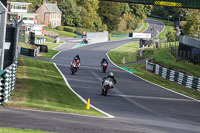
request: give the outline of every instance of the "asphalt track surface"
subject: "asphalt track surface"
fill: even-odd
[[[187,133],[200,133],[200,103],[197,101],[175,93],[145,81],[136,76],[122,70],[113,65],[109,61],[109,66],[106,74],[101,72],[100,64],[101,58],[107,58],[106,55],[107,51],[131,42],[136,40],[131,39],[128,40],[94,44],[75,49],[70,50],[73,46],[66,46],[62,45],[62,52],[56,56],[53,60],[57,65],[67,79],[71,87],[81,96],[85,99],[90,98],[91,100],[91,104],[104,111],[114,116],[116,118],[99,118],[59,113],[34,111],[30,111],[13,109],[0,109],[0,126],[3,127],[29,128],[34,129],[38,129],[47,131],[77,133],[119,133]],[[114,89],[109,91],[107,96],[102,96],[100,86],[102,78],[106,76],[110,71],[114,72],[117,83]],[[81,67],[75,75],[71,75],[69,65],[73,57],[77,54],[79,54],[81,59]],[[150,25],[146,32],[152,32],[154,37],[156,34],[156,30],[163,30],[163,25],[157,21],[147,20]],[[154,25],[155,31],[150,30],[153,25]]]

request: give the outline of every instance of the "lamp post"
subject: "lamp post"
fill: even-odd
[[[173,17],[171,16],[172,15],[168,16],[168,30],[167,35],[168,33],[167,40],[167,44],[168,42],[169,30],[169,19]]]

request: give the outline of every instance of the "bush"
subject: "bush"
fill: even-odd
[[[64,31],[64,26],[57,26],[56,29],[59,30]]]
[[[68,26],[64,26],[64,31],[70,32],[74,33],[76,30],[76,28]]]

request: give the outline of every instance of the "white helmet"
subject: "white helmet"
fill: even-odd
[[[112,72],[110,72],[109,75],[110,77],[114,77],[114,73]]]

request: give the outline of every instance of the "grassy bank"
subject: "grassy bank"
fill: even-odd
[[[156,18],[150,17],[147,18],[150,19],[157,20],[165,24],[165,29],[160,33],[159,38],[160,39],[162,40],[167,39],[166,34],[167,36],[168,30],[168,21],[166,20]],[[169,21],[169,32],[174,32],[172,33],[176,32],[175,27],[174,29],[175,23],[173,21]]]
[[[18,46],[29,49],[36,49],[38,47],[36,46],[31,44],[20,42],[19,41]]]
[[[193,63],[186,61],[180,60],[176,61],[176,57],[172,55],[169,48],[165,48],[165,44],[160,45],[163,46],[159,50],[155,48],[149,48],[144,50],[143,54],[145,58],[152,57],[153,57],[152,61],[165,67],[176,70],[180,72],[187,73],[185,74],[191,75],[196,77],[200,77],[200,66],[198,65],[194,65]],[[171,45],[175,46],[175,43],[171,43]],[[178,46],[175,47],[177,47],[176,51],[178,48]]]
[[[49,133],[51,132],[46,132],[38,130],[27,129],[23,129],[11,128],[0,128],[0,133]]]
[[[82,114],[91,115],[95,115],[102,116],[102,114],[94,110],[95,109],[86,110],[86,105],[73,93],[72,93],[66,85],[62,77],[53,64],[53,63],[28,58],[20,57],[19,58],[18,69],[17,74],[17,78],[16,87],[14,91],[12,91],[12,95],[7,105],[8,107],[27,108],[56,111]]]
[[[57,32],[59,36],[68,37],[76,37],[76,34],[74,33],[63,31],[52,28],[50,28],[44,27],[44,30],[47,30]]]
[[[174,82],[172,82],[168,80],[154,74],[148,71],[146,71],[145,64],[144,64],[124,65],[122,61],[120,60],[124,59],[122,58],[129,59],[126,63],[131,62],[135,62],[136,57],[132,57],[137,55],[136,52],[138,48],[136,47],[136,43],[133,43],[126,45],[112,51],[108,53],[109,56],[113,62],[122,67],[126,67],[132,69],[136,71],[137,72],[133,73],[141,77],[146,80],[150,81],[157,84],[172,90],[183,94],[194,98],[200,100],[200,94],[199,92],[192,89],[187,88]],[[172,56],[168,50],[164,48],[159,50],[155,49],[150,49],[151,52],[146,52],[148,53],[146,56],[148,55],[152,57],[156,62],[161,64],[162,63],[166,66],[170,67],[174,67],[177,69],[183,70],[186,72],[192,73],[192,74],[197,76],[200,77],[200,66],[185,62],[182,61],[176,62],[174,57]],[[166,54],[168,54],[168,59],[166,59]],[[134,49],[135,46],[135,51]]]
[[[108,53],[108,54],[112,61],[113,61],[117,64],[125,64],[130,62],[134,62],[137,61],[137,51],[139,48],[139,42],[134,42],[123,46],[124,47],[120,47],[116,49],[111,52]]]

